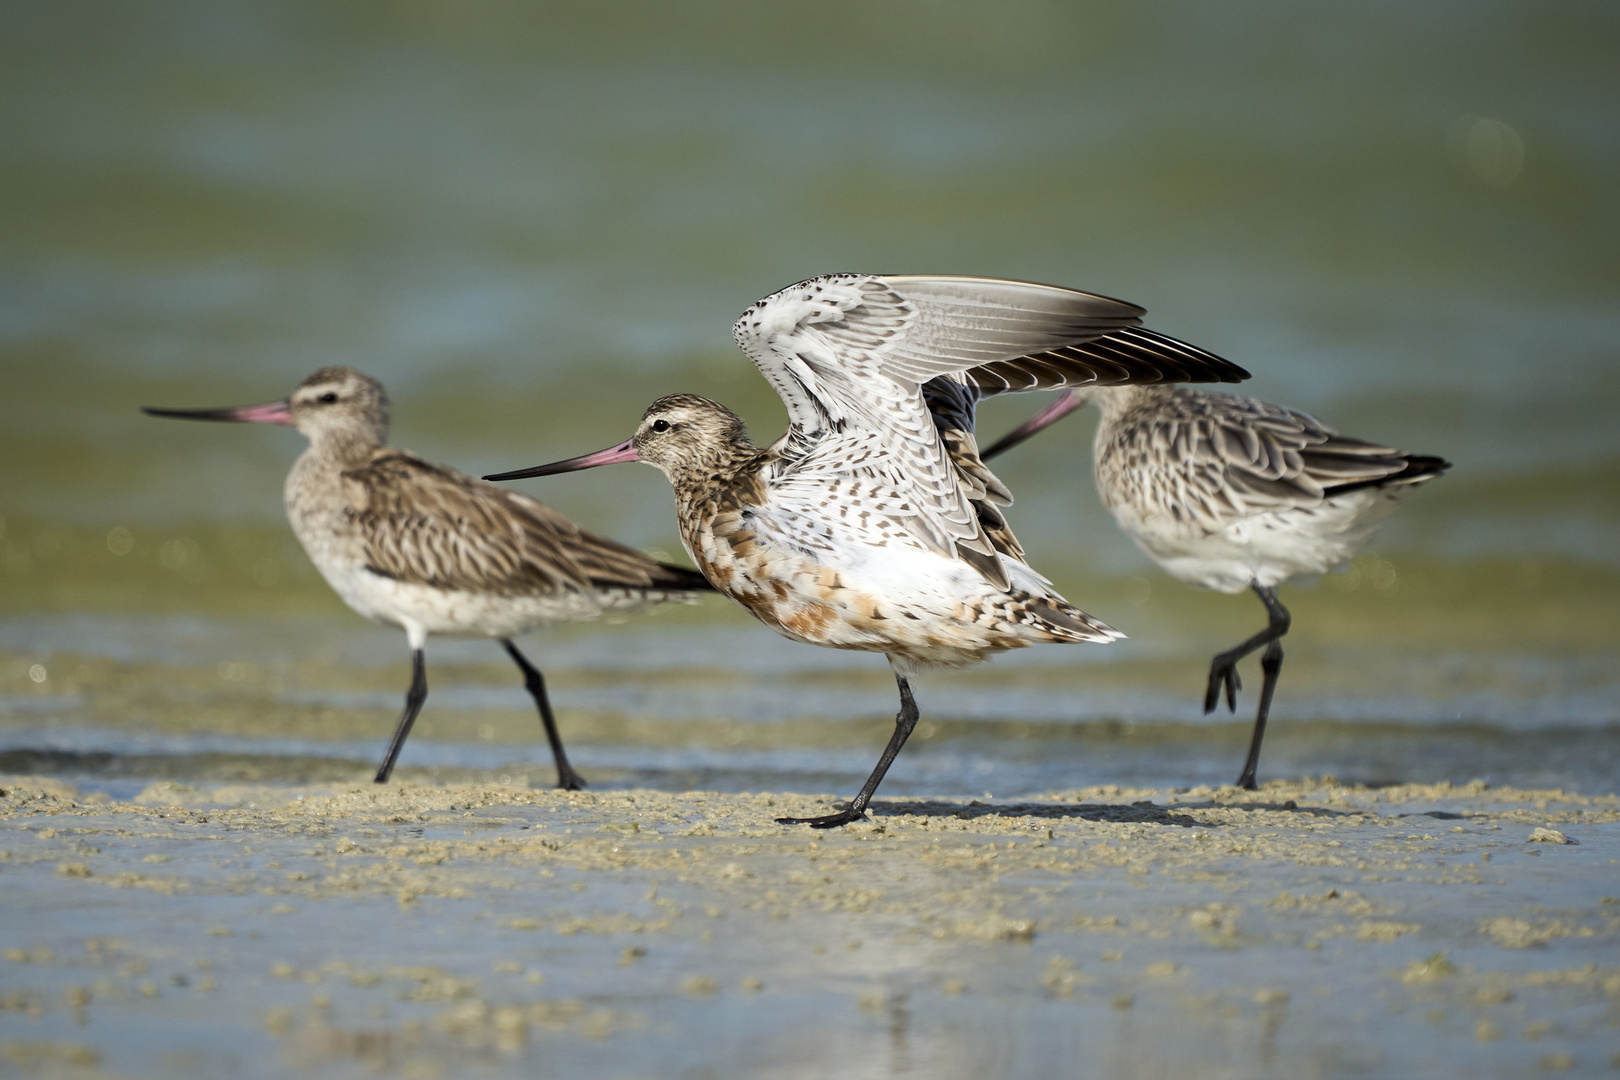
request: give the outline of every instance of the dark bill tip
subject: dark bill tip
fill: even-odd
[[[167,409],[143,406],[142,412],[152,416],[195,420],[270,423],[285,426],[294,426],[290,411],[290,403],[286,400],[258,405],[207,409]]]
[[[632,462],[640,460],[631,440],[598,452],[535,467],[488,475],[482,478],[487,481],[503,481],[550,475],[580,470],[613,463]]]

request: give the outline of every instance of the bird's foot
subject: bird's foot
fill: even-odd
[[[1235,785],[1238,788],[1247,791],[1258,791],[1259,789],[1252,771],[1239,777]]]
[[[866,820],[867,816],[864,812],[850,808],[833,814],[824,816],[807,818],[795,818],[787,817],[775,819],[777,823],[787,825],[805,824],[813,828],[824,829],[839,827],[858,820]]]
[[[1204,703],[1204,711],[1206,715],[1215,710],[1224,690],[1229,710],[1235,712],[1237,692],[1241,689],[1242,683],[1236,668],[1236,661],[1221,662],[1218,658],[1211,666]]]
[[[569,791],[583,790],[587,785],[586,780],[571,767],[566,765],[558,769],[558,778],[557,789]]]

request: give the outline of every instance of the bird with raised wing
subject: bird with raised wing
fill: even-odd
[[[619,543],[588,533],[540,502],[387,446],[390,401],[378,380],[348,367],[325,367],[308,376],[287,399],[262,405],[215,409],[144,409],[150,415],[188,419],[268,423],[296,427],[310,442],[288,474],[284,502],[294,532],[317,569],[348,606],[364,617],[404,629],[412,652],[412,680],[398,725],[374,780],[386,783],[427,694],[424,649],[429,634],[497,639],[522,672],[552,748],[560,788],[576,790],[585,784],[567,759],[541,673],[511,640],[545,623],[592,620],[608,612],[632,611],[665,601],[688,601],[711,586],[691,569],[664,564]]]
[[[998,455],[1090,401],[1101,412],[1094,445],[1094,472],[1100,498],[1125,533],[1169,574],[1187,583],[1228,593],[1253,590],[1268,610],[1268,627],[1212,659],[1204,701],[1205,714],[1215,709],[1224,691],[1229,709],[1235,712],[1239,661],[1261,647],[1263,681],[1248,753],[1236,785],[1252,791],[1265,729],[1283,658],[1281,642],[1292,620],[1276,589],[1293,577],[1323,573],[1345,562],[1363,547],[1409,489],[1446,471],[1449,462],[1345,436],[1306,414],[1251,398],[1178,386],[1125,386],[1072,389],[984,452],[985,460]]]
[[[751,443],[738,416],[714,401],[687,393],[660,398],[645,411],[633,439],[599,453],[486,478],[504,481],[635,460],[656,466],[673,484],[682,543],[710,582],[776,632],[800,642],[887,654],[902,702],[890,741],[859,793],[844,810],[822,817],[778,819],[825,829],[859,819],[919,718],[909,680],[918,669],[965,666],[1006,650],[1042,643],[1107,642],[1121,635],[1068,602],[1028,565],[1001,511],[1012,495],[979,461],[973,435],[974,406],[983,394],[1105,382],[1238,381],[1248,373],[1208,353],[1139,328],[1142,309],[1116,300],[1044,285],[979,278],[840,274],[813,279],[777,292],[749,308],[733,327],[736,340],[788,406],[790,428],[768,448]]]

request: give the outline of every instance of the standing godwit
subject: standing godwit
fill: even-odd
[[[1212,660],[1204,702],[1205,714],[1214,710],[1224,689],[1229,709],[1235,712],[1239,661],[1262,646],[1263,681],[1248,755],[1236,785],[1252,791],[1264,732],[1283,657],[1281,642],[1292,619],[1275,594],[1279,585],[1296,576],[1322,573],[1346,561],[1367,542],[1407,489],[1444,472],[1450,464],[1438,457],[1415,455],[1342,435],[1308,415],[1249,397],[1170,386],[1072,389],[983,454],[991,459],[1091,400],[1102,414],[1095,438],[1094,469],[1100,497],[1124,532],[1166,571],[1183,582],[1228,593],[1252,589],[1268,609],[1268,627]]]
[[[757,302],[736,323],[733,335],[789,408],[789,430],[767,449],[751,443],[738,416],[710,399],[684,394],[660,398],[647,409],[632,440],[596,454],[486,478],[504,480],[639,460],[661,469],[673,486],[683,544],[708,580],[775,631],[799,642],[886,653],[902,702],[891,739],[866,782],[846,809],[823,817],[777,819],[826,829],[860,818],[919,717],[909,680],[917,669],[964,666],[1003,651],[1041,643],[1109,641],[1122,636],[1067,602],[1029,565],[996,505],[1011,502],[1010,492],[979,461],[972,432],[975,403],[983,393],[1105,382],[1239,380],[1248,373],[1211,355],[1137,327],[1143,309],[1118,301],[1050,286],[977,278],[835,275],[802,282]]]
[[[575,791],[585,783],[567,760],[541,675],[510,639],[545,623],[586,620],[663,601],[688,600],[709,584],[695,571],[664,564],[613,541],[589,534],[540,502],[386,446],[390,403],[379,381],[349,367],[325,367],[306,378],[288,399],[257,406],[198,410],[144,409],[150,415],[201,420],[261,422],[296,427],[310,442],[289,473],[285,486],[285,505],[293,530],[317,569],[348,606],[364,617],[403,628],[412,650],[412,679],[402,715],[374,781],[385,783],[427,695],[424,650],[428,634],[497,638],[520,669],[538,708],[555,760],[559,787]]]

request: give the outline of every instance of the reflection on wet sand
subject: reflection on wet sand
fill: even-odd
[[[1406,1071],[1411,1062],[1471,1060],[1505,1039],[1490,1060],[1521,1071],[1554,1057],[1597,1065],[1611,1049],[1605,1017],[1620,987],[1619,920],[1606,867],[1620,852],[1620,802],[1562,791],[1440,784],[1373,789],[1329,782],[1170,792],[1114,786],[1054,791],[1026,800],[878,800],[875,820],[829,836],[775,825],[776,814],[814,812],[837,797],[654,792],[564,793],[475,783],[370,785],[363,776],[348,784],[266,785],[208,792],[160,781],[127,802],[28,777],[0,780],[0,828],[8,901],[3,968],[7,1057],[174,1075],[342,1075],[356,1063],[389,1075],[578,1074],[610,1058],[624,1074],[822,1076],[830,1064],[855,1075],[935,1077],[1150,1076],[1212,1070],[1259,1077]]]

